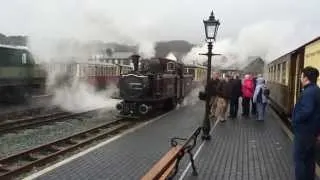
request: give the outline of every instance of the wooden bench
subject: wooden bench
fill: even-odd
[[[169,180],[173,178],[177,173],[179,168],[179,163],[186,153],[190,155],[189,156],[193,170],[193,175],[197,175],[197,172],[195,166],[193,157],[192,150],[196,145],[197,138],[201,131],[201,128],[197,128],[193,133],[188,139],[184,138],[172,138],[171,141],[171,148],[146,174],[140,179],[143,180]],[[179,144],[178,141],[183,141],[183,144]]]

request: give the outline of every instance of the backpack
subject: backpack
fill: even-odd
[[[270,91],[266,86],[263,91],[263,94],[268,98],[269,98],[270,92]]]
[[[257,95],[257,102],[262,103],[263,102],[262,95],[262,94],[267,98],[269,98],[270,91],[267,87],[263,86],[265,87],[262,87],[259,91]]]
[[[257,95],[257,100],[256,100],[258,103],[262,103],[263,102],[262,97],[263,88],[260,88],[260,89]]]

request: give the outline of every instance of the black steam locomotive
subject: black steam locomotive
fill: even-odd
[[[167,110],[172,109],[179,103],[181,103],[186,95],[191,91],[193,78],[192,75],[184,73],[184,64],[165,58],[154,58],[146,60],[142,60],[139,62],[139,55],[133,55],[132,59],[134,66],[134,71],[121,75],[118,84],[122,101],[116,105],[116,107],[121,116],[140,117],[162,108]]]

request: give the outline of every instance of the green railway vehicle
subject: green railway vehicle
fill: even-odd
[[[0,101],[7,103],[19,103],[26,102],[33,94],[42,92],[44,90],[45,80],[45,75],[44,71],[40,67],[40,65],[36,64],[34,59],[32,55],[26,47],[18,47],[14,46],[0,45]]]

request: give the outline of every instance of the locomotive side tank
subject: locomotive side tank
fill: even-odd
[[[191,91],[192,85],[192,75],[186,74],[184,72],[184,64],[165,58],[158,58],[146,59],[139,61],[139,55],[133,55],[132,59],[134,66],[134,70],[121,76],[119,80],[119,85],[120,95],[122,102],[118,103],[116,107],[121,115],[128,116],[137,117],[149,114],[151,112],[158,109],[164,109],[168,110],[174,108],[177,104],[182,102],[185,96]]]

